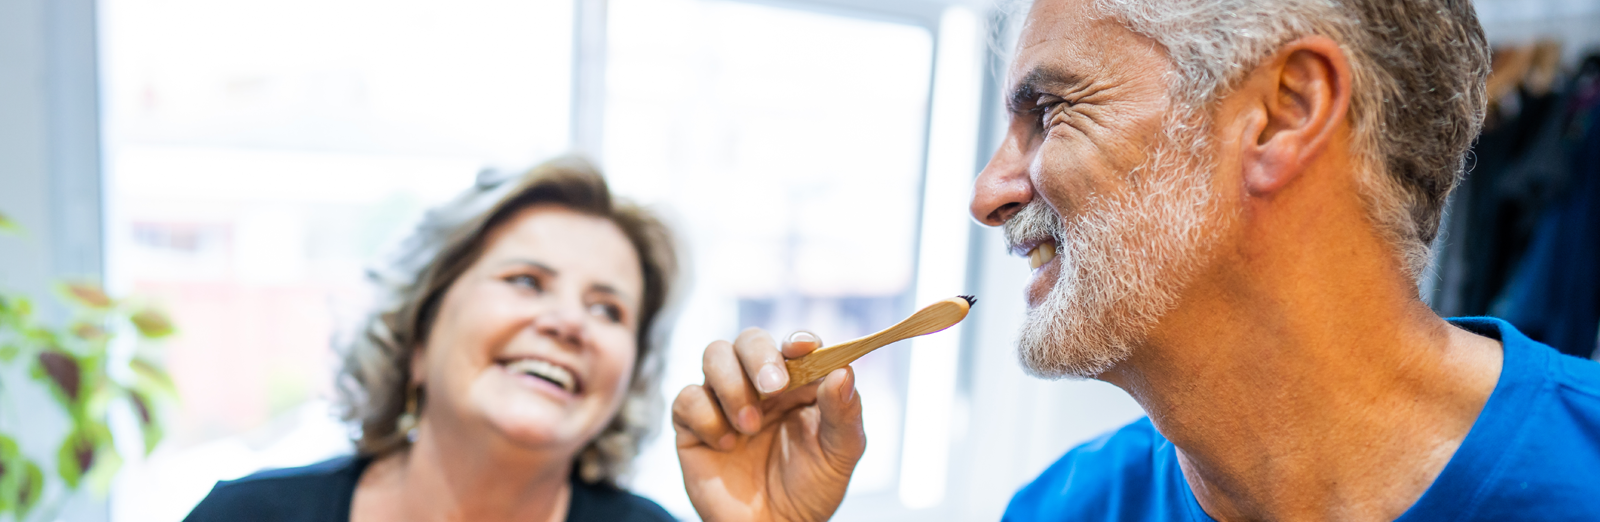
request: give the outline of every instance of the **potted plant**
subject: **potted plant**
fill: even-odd
[[[110,298],[96,283],[63,282],[56,287],[69,312],[67,320],[58,324],[44,324],[29,298],[0,290],[0,520],[53,520],[66,499],[86,488],[103,495],[122,460],[115,447],[119,437],[139,437],[146,455],[163,438],[161,413],[175,395],[174,384],[162,368],[155,344],[147,342],[173,334],[172,322],[156,308],[140,301]],[[58,438],[39,436],[47,423],[38,418],[39,404],[30,404],[33,419],[19,416],[20,401],[37,399],[41,387],[66,419],[66,433]],[[131,409],[139,427],[138,433],[115,433],[110,427],[110,411],[124,407]],[[20,233],[16,225],[0,214],[0,232]],[[39,461],[46,455],[54,457],[48,467]],[[134,349],[112,349],[130,342]],[[41,438],[48,440],[48,447],[37,447]]]

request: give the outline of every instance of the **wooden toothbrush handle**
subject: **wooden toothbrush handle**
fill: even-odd
[[[960,322],[966,315],[975,300],[965,296],[940,301],[921,309],[910,317],[885,330],[860,338],[821,348],[801,357],[784,361],[789,375],[789,383],[781,392],[809,384],[879,348],[908,338],[941,331]],[[776,394],[761,394],[762,400]]]
[[[822,378],[836,369],[845,367],[858,358],[878,348],[902,340],[898,338],[874,334],[869,336],[822,348],[802,357],[785,361],[790,380],[784,391],[806,385]]]

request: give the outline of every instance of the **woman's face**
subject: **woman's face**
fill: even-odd
[[[413,382],[425,386],[427,401],[422,417],[425,431],[456,441],[493,445],[504,441],[523,448],[575,453],[600,432],[616,412],[626,395],[636,357],[636,336],[643,286],[639,257],[621,230],[611,221],[551,204],[527,208],[492,230],[482,256],[445,291],[427,343],[413,358]]]

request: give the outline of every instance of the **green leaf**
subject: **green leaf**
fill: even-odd
[[[8,233],[16,235],[20,235],[23,231],[20,225],[4,214],[0,212],[0,232]]]
[[[164,432],[154,410],[155,406],[145,393],[137,390],[129,390],[128,395],[130,403],[139,422],[146,455],[150,454],[161,441],[164,436]]]
[[[73,324],[68,330],[73,337],[87,341],[93,342],[105,340],[109,337],[109,332],[99,325],[92,322],[84,321],[80,321]]]
[[[119,395],[119,390],[123,388],[101,371],[89,373],[86,377],[85,387],[80,406],[82,412],[87,418],[96,419],[104,419],[109,407]],[[97,365],[92,368],[104,368],[104,365]]]
[[[57,348],[63,345],[59,341],[54,332],[44,328],[30,328],[22,332],[27,340],[38,346],[52,348]]]
[[[16,358],[21,351],[21,347],[13,344],[7,344],[0,347],[0,363],[10,363]],[[4,512],[1,509],[0,512]]]
[[[43,471],[37,464],[26,460],[23,464],[15,494],[15,502],[13,509],[17,520],[25,520],[28,514],[38,503],[42,495],[45,484]]]
[[[164,429],[160,423],[151,423],[141,425],[141,431],[145,449],[145,455],[148,456],[156,449],[163,440],[165,435]]]
[[[8,477],[4,470],[0,470],[0,516],[12,511],[12,505],[16,495],[17,486],[12,483],[20,483],[21,469],[19,468],[10,472]],[[9,463],[4,462],[0,462],[0,467],[9,468]],[[16,518],[20,519],[20,515]]]
[[[22,457],[15,441],[0,434],[0,515],[10,511],[16,502],[18,490],[26,471],[26,462]]]
[[[153,307],[146,307],[132,314],[129,319],[135,326],[143,337],[150,339],[155,339],[168,336],[175,332],[174,326],[166,314]]]
[[[46,350],[38,354],[33,374],[35,378],[41,378],[55,385],[51,388],[61,393],[66,405],[73,406],[77,404],[81,395],[83,382],[82,365],[78,359],[71,354],[60,350]]]
[[[108,441],[97,453],[94,465],[85,476],[83,482],[93,492],[98,496],[103,497],[108,493],[113,480],[124,462]]]
[[[0,433],[0,462],[9,462],[14,459],[20,458],[20,452],[17,443],[12,439]],[[3,471],[0,471],[0,480],[3,480],[5,475]]]
[[[129,367],[140,380],[162,392],[175,395],[177,390],[175,383],[170,376],[155,363],[141,357],[130,360]]]
[[[57,471],[69,489],[76,489],[85,474],[94,466],[98,452],[93,434],[81,426],[69,433],[57,453]]]
[[[108,310],[116,304],[102,289],[97,283],[84,281],[63,283],[58,287],[70,302],[95,310]]]
[[[8,296],[0,295],[0,311],[5,315],[18,321],[18,323],[26,323],[27,318],[32,314],[32,306],[30,300],[22,296]]]

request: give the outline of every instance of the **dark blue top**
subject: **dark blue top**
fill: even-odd
[[[234,522],[269,521],[348,522],[355,488],[369,459],[346,456],[303,467],[264,471],[236,480],[219,482],[203,501],[185,518],[185,522],[229,521]],[[675,520],[655,503],[622,490],[603,485],[590,485],[574,479],[567,517],[568,522],[669,522]]]
[[[1600,363],[1563,355],[1524,336],[1506,322],[1487,318],[1452,319],[1460,327],[1502,341],[1504,363],[1497,384],[1466,438],[1436,480],[1399,521],[1600,520]],[[1071,450],[1012,498],[1003,520],[1015,522],[1083,520],[1151,521],[1164,520],[1213,521],[1201,508],[1181,472],[1173,445],[1145,418]]]

